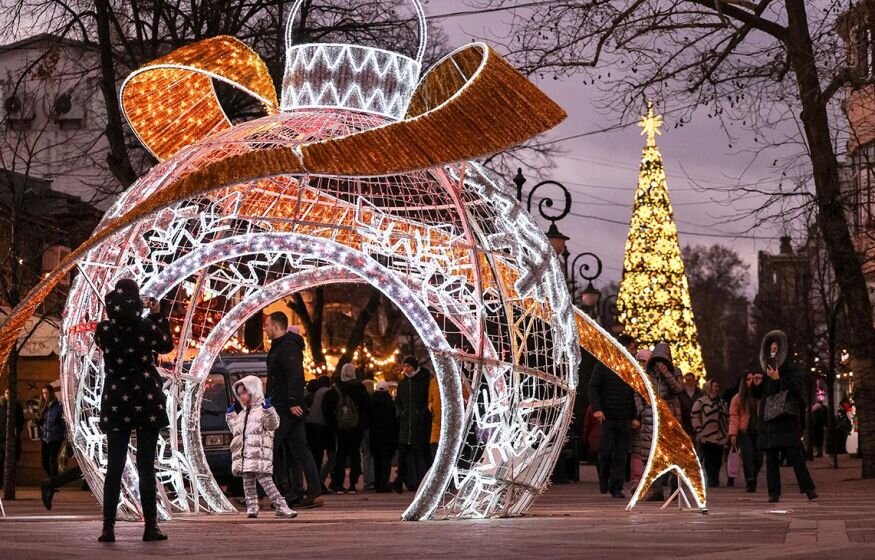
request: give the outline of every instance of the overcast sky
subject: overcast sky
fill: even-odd
[[[751,154],[740,151],[753,146],[751,135],[742,135],[733,147],[717,123],[700,113],[682,127],[675,128],[676,120],[669,115],[658,141],[665,163],[670,194],[678,224],[681,245],[722,243],[734,247],[750,267],[750,295],[756,294],[756,263],[758,250],[778,251],[778,238],[784,231],[784,225],[778,221],[753,229],[754,218],[742,217],[756,201],[750,198],[739,201],[733,193],[702,188],[754,183],[773,176],[765,162],[752,162]],[[527,188],[542,179],[557,179],[573,192],[573,215],[558,223],[561,231],[571,237],[568,245],[572,255],[591,250],[601,256],[605,269],[597,285],[619,280],[644,138],[638,126],[628,126],[618,130],[586,136],[561,143],[566,155],[558,158],[550,176],[529,178]],[[562,138],[617,125],[619,117],[601,112],[595,102],[601,94],[592,86],[585,86],[580,78],[555,81],[551,77],[538,84],[570,114],[566,121],[547,135],[552,138]],[[449,18],[441,22],[454,47],[474,39],[489,41],[507,34],[509,16],[502,13]],[[469,9],[461,0],[432,0],[426,6],[429,15]]]

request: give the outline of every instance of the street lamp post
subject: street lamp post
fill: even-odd
[[[552,180],[545,180],[534,185],[526,197],[526,208],[531,214],[534,194],[545,187],[554,190],[558,189],[561,194],[562,206],[554,208],[559,197],[543,196],[537,203],[538,214],[544,219],[550,222],[550,225],[545,233],[556,255],[562,259],[564,275],[567,279],[568,273],[567,269],[569,253],[566,243],[570,238],[560,231],[555,223],[568,215],[571,209],[572,200],[569,190],[559,182]],[[523,186],[526,180],[520,167],[513,180],[517,189],[517,200],[522,203],[523,195]]]
[[[594,316],[598,316],[598,307],[601,296],[601,292],[593,286],[593,281],[599,277],[603,268],[600,258],[595,254],[591,252],[585,252],[576,256],[571,263],[571,276],[569,280],[569,284],[572,297],[574,299],[577,286],[577,276],[586,281],[586,285],[579,294],[582,305]],[[584,258],[583,262],[577,263]]]

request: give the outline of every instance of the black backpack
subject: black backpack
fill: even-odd
[[[350,396],[341,391],[339,387],[335,385],[334,389],[338,392],[339,398],[338,404],[335,411],[335,421],[337,429],[343,431],[354,429],[359,426],[359,413],[356,404]]]

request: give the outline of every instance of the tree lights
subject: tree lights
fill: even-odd
[[[670,343],[675,366],[702,379],[706,375],[699,344],[673,213],[669,198],[661,154],[656,144],[655,136],[661,133],[662,117],[653,113],[652,105],[648,104],[648,114],[641,120],[642,134],[648,137],[644,148],[639,179],[625,252],[623,275],[617,302],[621,320],[626,331],[637,339],[640,344],[651,344],[662,341]]]

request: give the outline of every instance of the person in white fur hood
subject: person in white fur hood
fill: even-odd
[[[274,432],[279,426],[279,416],[273,407],[270,399],[265,399],[261,381],[257,376],[248,376],[233,384],[233,391],[238,404],[230,406],[227,411],[226,420],[232,434],[232,441],[230,447],[232,458],[232,474],[243,477],[247,517],[256,519],[259,509],[256,483],[260,484],[273,503],[276,517],[292,519],[298,514],[289,507],[285,499],[275,485],[272,479]]]

